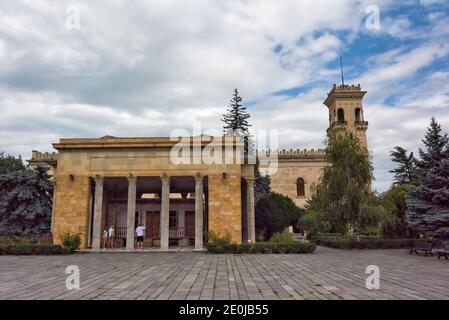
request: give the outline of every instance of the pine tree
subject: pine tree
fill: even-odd
[[[14,171],[9,173],[0,175],[0,234],[33,237],[45,234],[50,231],[52,206],[51,196],[52,192],[52,185],[48,178],[45,168],[38,167],[37,170]]]
[[[242,98],[240,97],[237,89],[234,89],[233,96],[226,114],[223,114],[223,118],[222,120],[225,124],[223,128],[225,135],[231,136],[235,136],[246,137],[249,135],[249,127],[251,126],[248,122],[250,115],[246,110],[242,103]]]
[[[238,136],[244,139],[244,155],[254,154],[255,144],[251,137],[249,130],[250,125],[248,121],[250,115],[246,110],[242,103],[243,100],[238,93],[238,89],[234,89],[233,96],[226,114],[224,114],[222,120],[224,123],[223,129],[226,136]],[[259,168],[259,162],[256,156],[255,175],[255,198],[256,202],[270,192],[270,178],[267,176],[261,176]]]
[[[433,117],[423,140],[424,149],[419,149],[420,160],[417,161],[418,185],[411,190],[407,200],[407,209],[406,216],[410,225],[415,228],[428,235],[444,237],[449,236],[449,140],[447,134],[442,134],[442,128]]]
[[[396,185],[403,184],[408,184],[414,182],[416,179],[416,160],[412,152],[407,156],[407,150],[399,146],[396,146],[393,151],[390,152],[390,156],[393,162],[398,164],[397,168],[391,170],[388,172],[394,173],[394,180]]]

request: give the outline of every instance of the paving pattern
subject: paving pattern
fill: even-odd
[[[293,255],[218,255],[194,252],[159,253],[155,252],[131,253],[92,253],[67,256],[0,256],[0,299],[206,299],[449,299],[449,260],[407,254],[405,250],[356,250],[346,251],[319,247],[315,254]],[[367,265],[377,265],[380,270],[380,290],[366,290],[365,281],[368,276],[365,272]],[[67,265],[78,265],[80,272],[80,290],[70,290],[66,289],[66,269]]]

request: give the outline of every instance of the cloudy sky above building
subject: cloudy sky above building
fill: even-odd
[[[432,115],[449,131],[449,7],[445,0],[369,1],[296,1],[209,1],[130,1],[0,0],[0,150],[28,159],[32,150],[52,151],[51,144],[62,137],[141,136],[169,136],[174,129],[184,128],[191,132],[193,121],[200,122],[203,129],[222,129],[220,120],[234,88],[238,88],[251,114],[254,128],[279,130],[279,148],[322,148],[328,121],[327,108],[322,104],[333,83],[340,82],[339,55],[344,57],[346,83],[360,84],[368,93],[365,98],[365,120],[369,120],[368,141],[375,168],[375,188],[383,192],[391,183],[389,152],[398,144],[415,152]],[[380,9],[380,29],[372,29],[372,25],[372,5]],[[73,28],[73,13],[79,9],[79,28]]]

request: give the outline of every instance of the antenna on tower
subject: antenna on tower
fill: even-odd
[[[342,84],[344,87],[344,74],[343,69],[342,56],[340,56],[340,62],[341,72]]]

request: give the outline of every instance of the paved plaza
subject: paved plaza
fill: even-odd
[[[221,299],[449,299],[449,261],[444,259],[439,260],[434,257],[411,256],[404,250],[356,250],[346,251],[319,247],[315,254],[291,255],[218,255],[196,252],[184,252],[162,253],[151,252],[135,253],[88,253],[65,256],[0,256],[0,299]],[[377,265],[380,269],[380,290],[365,289],[365,270],[368,265]],[[80,272],[81,289],[68,291],[65,284],[67,276],[65,270],[68,265],[78,265]]]

